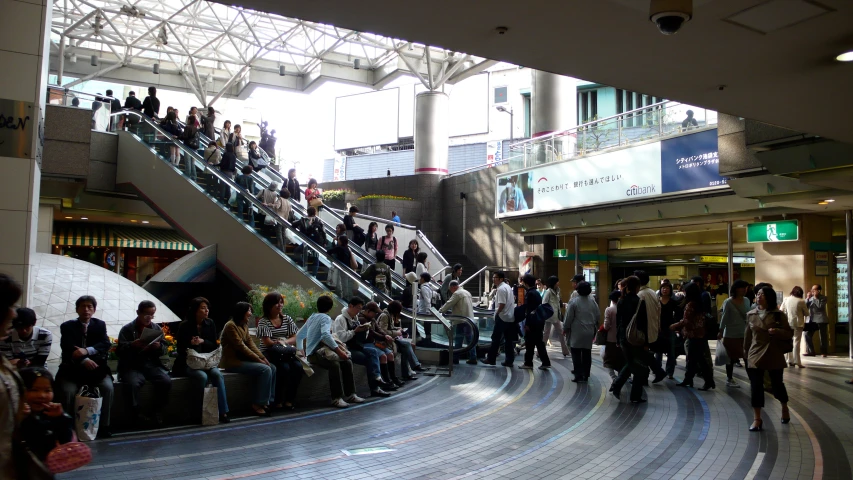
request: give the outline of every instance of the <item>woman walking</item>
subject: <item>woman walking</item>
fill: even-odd
[[[733,379],[733,371],[734,365],[744,358],[743,339],[746,328],[747,314],[751,308],[751,303],[745,296],[748,283],[742,280],[737,280],[732,285],[730,292],[731,296],[725,300],[721,308],[722,312],[718,336],[718,340],[721,340],[729,358],[726,368],[727,379],[726,386],[732,388],[737,388],[741,386]]]
[[[569,302],[563,328],[566,336],[570,337],[570,343],[575,377],[571,380],[575,382],[587,382],[590,376],[591,368],[591,351],[594,338],[600,322],[600,311],[596,303],[590,296],[592,289],[588,282],[583,281],[578,283],[576,290],[579,295]]]
[[[687,387],[693,387],[693,378],[700,372],[706,383],[698,390],[706,391],[715,387],[712,368],[707,362],[704,354],[703,341],[706,346],[704,321],[705,317],[702,307],[702,288],[696,283],[691,282],[685,289],[685,297],[682,303],[684,307],[684,316],[682,320],[670,326],[670,330],[675,331],[681,330],[683,335],[686,339],[687,367],[684,380],[676,386]]]
[[[790,325],[794,332],[793,341],[793,350],[785,355],[789,366],[794,367],[804,368],[801,358],[801,342],[805,323],[805,319],[809,314],[808,307],[804,298],[804,291],[800,286],[795,286],[792,290],[789,297],[784,300],[782,309],[786,314]]]
[[[551,334],[552,328],[557,333],[564,358],[569,356],[570,352],[563,331],[563,327],[560,321],[560,309],[561,303],[559,285],[559,279],[555,276],[551,276],[546,281],[546,289],[543,298],[542,303],[549,304],[554,311],[554,315],[546,320],[544,331],[544,338],[546,341],[551,338]]]
[[[657,350],[655,356],[656,361],[660,366],[663,354],[666,354],[667,358],[666,366],[665,370],[668,378],[672,380],[677,361],[677,356],[676,344],[678,340],[678,335],[670,330],[670,326],[674,323],[680,321],[683,317],[683,311],[678,302],[673,296],[673,286],[669,283],[663,283],[660,288],[661,316],[659,336],[655,346]]]
[[[602,358],[603,365],[609,372],[611,379],[615,379],[618,373],[624,366],[625,362],[625,358],[623,353],[617,342],[617,304],[622,295],[621,290],[615,290],[609,295],[610,305],[605,310],[603,328],[607,333],[607,337]]]
[[[787,404],[788,400],[787,390],[783,382],[783,373],[786,366],[785,354],[791,346],[793,331],[788,322],[786,314],[777,308],[775,291],[770,287],[762,287],[756,294],[756,306],[748,314],[743,347],[747,354],[748,372],[751,388],[751,400],[754,413],[754,419],[749,431],[762,431],[761,410],[764,406],[764,373],[768,372],[772,386],[773,395],[782,405],[782,423],[787,424],[791,420]]]

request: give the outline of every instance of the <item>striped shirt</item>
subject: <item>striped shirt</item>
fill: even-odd
[[[11,330],[9,336],[0,340],[0,353],[8,359],[20,358],[22,353],[34,366],[43,366],[50,352],[52,344],[52,333],[46,329],[34,325],[32,334],[30,338],[26,340],[21,340],[17,330]]]
[[[283,339],[288,338],[297,334],[298,328],[292,318],[287,315],[282,314],[282,322],[280,327],[276,328],[268,318],[260,318],[257,329],[257,338],[270,337],[274,342],[278,339]],[[260,345],[260,349],[263,353],[268,348],[262,341]]]

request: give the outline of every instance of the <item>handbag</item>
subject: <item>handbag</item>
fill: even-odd
[[[279,363],[292,360],[296,357],[297,348],[291,346],[287,346],[278,343],[266,348],[264,353],[267,359],[272,363]]]
[[[793,351],[793,338],[786,338],[774,335],[772,340],[775,341],[778,346],[781,353],[789,353]],[[774,328],[781,329],[781,325],[782,325],[779,314],[782,312],[776,312],[774,316],[776,320],[777,327]]]
[[[324,205],[322,197],[315,197],[308,202],[309,206],[313,207],[317,207],[322,206]]]
[[[98,388],[89,389],[87,385],[83,385],[75,398],[75,425],[77,436],[84,441],[92,441],[96,439],[99,428],[103,399],[100,395]]]
[[[82,442],[77,441],[76,435],[72,435],[72,441],[64,444],[57,443],[57,446],[48,453],[45,462],[48,469],[55,474],[68,472],[89,464],[92,459],[92,453],[90,448]]]
[[[604,329],[602,325],[596,333],[594,341],[595,345],[603,346],[607,344],[608,331]]]
[[[627,342],[632,345],[637,346],[643,346],[646,342],[646,333],[639,330],[637,323],[637,318],[640,310],[644,308],[644,300],[641,300],[636,311],[628,325],[626,332]]]
[[[221,347],[217,347],[214,351],[207,353],[199,353],[192,349],[187,349],[186,362],[188,367],[197,370],[208,370],[217,367],[221,359],[222,353]]]

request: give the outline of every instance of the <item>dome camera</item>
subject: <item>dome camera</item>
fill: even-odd
[[[677,33],[681,28],[683,24],[689,21],[692,17],[692,0],[651,0],[650,5],[649,18],[658,28],[661,33],[665,35],[671,35]]]

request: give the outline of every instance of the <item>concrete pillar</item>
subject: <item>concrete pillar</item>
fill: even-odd
[[[415,152],[415,175],[425,174],[444,175],[448,174],[448,117],[449,111],[447,94],[440,92],[428,92],[419,93],[416,97],[415,126],[414,136]]]
[[[37,242],[40,169],[42,146],[40,131],[44,115],[48,71],[49,39],[52,5],[52,0],[3,0],[4,15],[0,16],[0,29],[7,40],[0,44],[0,64],[14,70],[14,75],[7,71],[0,78],[0,112],[5,118],[13,117],[18,129],[3,128],[0,137],[0,220],[4,233],[0,238],[0,271],[11,275],[23,285],[25,291],[20,303],[27,306],[31,297],[31,270]]]
[[[542,71],[533,71],[531,99],[531,131],[534,138],[569,129],[577,125],[577,91],[575,79]],[[574,139],[562,138],[546,145],[541,145],[535,150],[536,164],[570,157],[574,154]]]

